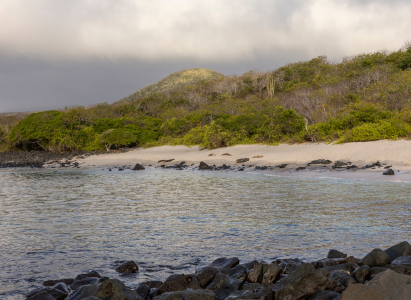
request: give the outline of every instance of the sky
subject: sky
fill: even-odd
[[[325,54],[330,60],[338,62],[344,57],[355,54],[385,50],[397,50],[411,39],[411,1],[405,0],[170,0],[0,0],[0,112],[33,111],[56,109],[78,105],[86,106],[104,102],[111,103],[127,96],[148,85],[156,82],[173,72],[194,68],[208,68],[229,75],[239,75],[250,70],[271,71],[291,62],[304,61]]]

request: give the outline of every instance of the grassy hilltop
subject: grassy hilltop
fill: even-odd
[[[132,102],[140,98],[148,97],[151,94],[156,93],[160,93],[169,92],[184,86],[191,85],[196,83],[200,81],[207,81],[224,77],[224,75],[220,73],[208,69],[202,68],[196,68],[194,69],[184,70],[176,72],[171,74],[154,84],[145,87],[139,90],[135,93],[114,103],[115,104],[127,102]]]
[[[104,150],[122,146],[151,146],[169,144],[200,145],[210,148],[229,146],[239,144],[262,143],[267,144],[311,142],[336,142],[340,143],[384,139],[411,138],[411,44],[396,51],[383,51],[346,57],[339,63],[330,62],[323,55],[308,61],[292,63],[270,72],[251,71],[239,76],[222,76],[209,70],[210,80],[201,79],[189,84],[192,72],[198,73],[200,69],[177,72],[133,95],[111,105],[104,103],[87,108],[80,106],[62,110],[34,113],[21,120],[0,118],[0,149],[22,150],[41,149],[53,151],[88,150]],[[180,79],[173,82],[176,77]]]

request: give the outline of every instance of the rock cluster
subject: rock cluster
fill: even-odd
[[[217,259],[194,274],[173,274],[164,281],[146,281],[133,288],[126,287],[122,281],[101,276],[94,271],[79,275],[73,279],[50,280],[43,283],[45,287],[32,291],[26,295],[29,300],[188,300],[234,300],[239,299],[287,300],[368,300],[411,299],[411,245],[407,242],[403,242],[384,250],[374,249],[361,259],[353,257],[334,249],[330,250],[326,258],[310,262],[303,261],[299,259],[278,259],[272,262],[254,261],[242,264],[237,257]],[[132,273],[138,271],[138,267],[132,260],[119,266],[116,270],[121,273]]]

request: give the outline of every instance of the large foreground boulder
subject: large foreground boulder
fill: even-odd
[[[397,258],[401,256],[411,256],[411,245],[406,241],[404,241],[389,248],[385,250],[385,251],[389,257],[390,261],[391,262],[395,260]]]
[[[97,291],[94,296],[106,300],[145,300],[135,292],[125,286],[124,283],[119,280],[115,279],[109,279],[102,283]]]
[[[263,283],[267,282],[274,283],[278,278],[281,272],[281,270],[277,265],[273,264],[260,263],[257,265],[252,269],[247,271],[247,278],[248,282],[253,283]]]
[[[331,280],[323,274],[323,270],[316,270],[312,264],[308,263],[302,263],[297,269],[297,270],[278,282],[273,289],[274,293],[273,299],[277,300],[281,300],[288,296],[291,299],[305,299],[314,294],[320,290],[333,289],[335,285],[335,282]]]
[[[207,266],[199,271],[198,275],[197,275],[201,288],[205,288],[214,280],[215,276],[219,273],[219,269],[216,268],[211,266]],[[231,269],[226,269],[229,270]]]
[[[216,298],[214,292],[207,290],[199,289],[195,290],[189,289],[184,291],[168,292],[163,294],[159,296],[154,297],[154,300],[215,300]]]
[[[391,270],[387,270],[375,275],[374,278],[365,284],[358,284],[349,286],[342,294],[341,300],[388,300],[411,299],[411,276],[399,274]]]
[[[390,263],[390,260],[388,254],[384,251],[378,248],[374,249],[363,258],[359,263],[360,267],[362,265],[368,265],[370,268],[375,267],[381,267],[386,265]]]
[[[193,274],[187,274],[189,275],[180,274],[182,275],[175,274],[177,275],[172,275],[167,278],[165,282],[161,285],[157,292],[157,296],[167,292],[182,291],[187,289],[191,289],[195,290],[196,289],[201,288],[197,275]]]

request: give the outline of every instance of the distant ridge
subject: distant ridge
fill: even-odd
[[[137,99],[149,96],[151,93],[155,93],[168,92],[176,89],[180,87],[190,85],[202,80],[207,81],[224,77],[224,75],[215,71],[203,68],[197,68],[193,69],[184,70],[173,73],[162,79],[156,83],[145,87],[139,90],[135,93],[131,95],[113,103],[114,104],[122,103],[127,102],[131,102]]]

